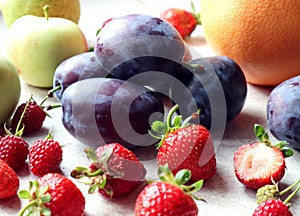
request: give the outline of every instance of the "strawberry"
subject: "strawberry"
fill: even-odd
[[[22,168],[27,158],[29,150],[28,151],[29,146],[28,144],[23,138],[16,135],[7,135],[3,137],[0,137],[0,159],[4,160],[12,169],[16,171]]]
[[[159,167],[159,177],[160,181],[154,181],[150,183],[141,191],[136,200],[134,212],[135,212],[135,216],[150,216],[163,215],[184,216],[182,215],[197,216],[198,214],[198,207],[193,199],[204,200],[200,198],[195,196],[194,193],[200,190],[203,184],[203,180],[200,180],[191,185],[185,185],[189,180],[191,176],[191,172],[185,169],[181,170],[174,176],[169,169],[167,165]]]
[[[12,197],[17,195],[17,192],[19,188],[19,183],[20,185],[19,179],[17,175],[11,167],[4,161],[0,159],[0,174],[1,178],[0,183],[0,199],[4,199]]]
[[[261,125],[255,124],[254,131],[256,135],[260,141],[240,146],[234,153],[234,157],[233,161],[235,174],[238,180],[248,188],[255,190],[263,186],[268,184],[272,184],[272,179],[276,182],[280,181],[283,177],[285,173],[285,157],[293,156],[293,151],[287,147],[287,142],[281,141],[273,145],[270,142],[268,135],[264,129]]]
[[[41,176],[51,172],[60,172],[60,165],[62,161],[63,152],[61,147],[59,143],[53,139],[51,134],[49,133],[47,137],[44,139],[40,139],[34,142],[32,146],[30,146],[29,151],[29,166],[30,170],[33,174],[37,176]]]
[[[134,153],[120,144],[116,143],[111,143],[99,147],[94,151],[90,149],[86,149],[87,156],[93,161],[88,168],[80,167],[75,168],[71,173],[71,176],[77,179],[82,179],[86,178],[89,180],[85,183],[90,185],[89,193],[93,193],[98,189],[99,193],[108,198],[119,197],[123,196],[129,193],[139,185],[144,182],[144,178],[146,174],[146,171],[143,165]]]
[[[18,194],[20,198],[29,200],[29,203],[22,208],[19,213],[20,216],[24,215],[42,215],[65,216],[63,215],[81,216],[84,214],[85,206],[85,198],[81,192],[71,180],[64,176],[60,174],[56,173],[49,173],[37,179],[37,181],[30,182],[30,186],[29,191],[25,190],[21,190]]]
[[[161,18],[173,25],[175,29],[179,32],[182,37],[183,38],[187,38],[186,37],[191,35],[194,30],[195,30],[196,26],[201,24],[200,18],[200,14],[195,13],[194,5],[192,4],[193,13],[186,10],[178,8],[170,8],[165,10],[160,14],[160,18]]]
[[[25,110],[21,115],[21,117],[17,125],[15,134],[13,134],[6,128],[6,124],[4,125],[4,129],[6,134],[4,136],[0,137],[0,159],[4,160],[14,171],[16,171],[22,168],[25,163],[26,160],[29,152],[29,146],[27,142],[21,137],[23,133],[24,129],[24,125],[19,131],[19,127],[21,126],[21,122],[24,116],[25,112]],[[26,103],[25,107],[26,107],[30,104]]]
[[[45,101],[49,98],[49,96],[45,97],[41,103],[39,104],[34,100],[32,96],[31,96],[29,100],[25,103],[20,104],[17,108],[12,118],[11,127],[11,128],[14,132],[20,120],[21,116],[22,116],[22,118],[21,124],[24,124],[24,129],[23,134],[26,135],[35,131],[36,131],[42,127],[47,115],[45,109],[49,110],[60,106],[62,105],[53,105],[45,106],[43,105]],[[23,114],[24,110],[25,110],[25,114]]]
[[[161,139],[158,148],[157,161],[158,165],[163,165],[168,164],[174,175],[181,169],[189,169],[192,173],[191,181],[196,181],[202,179],[206,180],[210,178],[215,174],[217,169],[213,143],[208,130],[204,126],[195,124],[188,124],[189,118],[182,122],[181,121],[181,116],[176,116],[173,120],[174,125],[172,125],[171,120],[174,113],[178,108],[176,104],[170,111],[168,115],[166,124],[159,121],[153,121],[152,128],[155,134],[150,131],[151,136]]]
[[[276,216],[292,216],[292,215],[287,206],[281,200],[275,199],[269,199],[259,205],[255,210],[252,216],[265,216],[269,215]]]
[[[258,189],[256,194],[257,200],[258,205],[253,214],[253,216],[263,216],[267,215],[282,216],[292,216],[292,213],[289,211],[290,201],[297,193],[300,189],[300,179],[299,179],[291,185],[280,191],[279,191],[278,187],[278,183],[273,182],[273,184],[264,186]],[[281,200],[284,194],[291,191],[295,186],[296,188],[294,191],[290,193],[284,201]]]

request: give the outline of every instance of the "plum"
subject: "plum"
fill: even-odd
[[[85,52],[76,55],[65,60],[59,64],[55,71],[53,81],[53,90],[59,86],[60,88],[54,92],[54,96],[59,100],[61,99],[63,93],[68,86],[79,80],[98,77],[101,78],[108,76],[108,72],[96,61],[94,52]]]
[[[146,86],[153,90],[164,94],[169,95],[169,90],[171,87],[173,82],[179,81],[184,84],[188,84],[192,78],[193,74],[188,71],[183,69],[184,66],[180,63],[166,58],[154,56],[140,56],[142,57],[133,58],[119,65],[110,72],[110,75],[115,78],[130,81],[142,86]]]
[[[92,78],[78,81],[69,86],[62,95],[61,104],[62,102],[62,123],[69,133],[75,137],[80,141],[94,148],[107,143],[117,142],[128,148],[151,145],[158,142],[149,135],[148,130],[150,130],[151,120],[163,120],[164,106],[159,98],[155,93],[150,91],[145,88],[135,84],[118,79],[112,78]]]
[[[300,149],[300,74],[283,82],[274,88],[271,92],[268,98],[266,113],[267,111],[267,123],[270,130],[273,136],[279,140],[283,140],[288,142],[290,146],[295,148]]]
[[[181,115],[186,116],[196,112],[200,108],[200,117],[196,120],[210,130],[213,122],[213,128],[222,127],[235,118],[241,111],[245,103],[247,92],[247,83],[243,72],[238,64],[232,59],[226,56],[211,56],[213,57],[200,58],[189,61],[184,70],[190,71],[193,75],[192,80],[183,88],[173,86],[171,89],[172,92],[171,97],[173,101],[179,105]]]
[[[122,63],[135,58],[143,56],[155,56],[169,59],[179,63],[187,56],[186,53],[187,49],[184,41],[176,29],[169,23],[157,17],[143,14],[130,14],[115,18],[106,23],[97,36],[96,42],[94,47],[94,51],[97,59],[107,72],[112,70]]]

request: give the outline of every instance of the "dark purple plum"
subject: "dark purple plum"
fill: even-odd
[[[75,137],[81,142],[95,148],[101,145],[108,143],[117,142],[129,148],[140,146],[148,146],[153,144],[158,141],[154,139],[147,133],[150,129],[151,121],[159,119],[162,120],[164,111],[164,107],[161,101],[155,93],[135,84],[121,80],[112,78],[92,78],[79,81],[69,86],[65,91],[61,99],[62,107],[62,122],[67,131]]]
[[[134,58],[122,63],[111,71],[110,74],[112,77],[132,82],[142,86],[146,86],[157,92],[164,93],[162,94],[168,95],[173,82],[181,81],[184,84],[188,84],[192,78],[193,74],[187,70],[183,70],[183,65],[175,61],[165,58],[154,56],[143,56],[141,57]]]
[[[61,98],[63,93],[68,86],[80,80],[99,77],[100,78],[106,77],[109,73],[96,61],[94,52],[86,52],[84,53],[78,54],[63,61],[55,70],[53,84],[53,88],[60,86],[59,90],[55,91],[54,95],[59,101]]]
[[[290,146],[295,148],[300,149],[300,74],[283,82],[274,88],[271,92],[268,99],[267,108],[267,121],[269,129],[273,136],[279,140],[283,140],[288,142]]]
[[[247,83],[243,72],[238,64],[233,60],[225,56],[215,56],[196,59],[189,62],[184,70],[189,70],[193,75],[191,82],[186,85],[185,89],[173,86],[171,92],[172,90],[171,98],[175,103],[179,104],[180,114],[186,117],[193,113],[197,112],[198,109],[201,109],[200,116],[197,121],[209,129],[211,128],[213,123],[214,128],[225,125],[232,120],[241,112],[245,102],[247,93]]]
[[[181,62],[183,58],[188,56],[188,52],[186,55],[186,46],[184,41],[176,29],[169,23],[157,17],[141,14],[131,14],[115,18],[106,23],[97,36],[96,42],[94,48],[95,55],[102,66],[109,72],[124,62],[136,58],[144,56],[153,56],[165,58],[172,60],[176,62]]]

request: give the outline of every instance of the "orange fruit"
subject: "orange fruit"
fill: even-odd
[[[201,0],[201,17],[204,34],[208,44],[216,54],[225,55],[232,58],[240,65],[244,72],[248,82],[257,85],[274,86],[287,79],[300,74],[300,11],[299,0],[258,0],[254,1],[244,0]]]

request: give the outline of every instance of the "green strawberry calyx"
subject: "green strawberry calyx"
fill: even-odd
[[[189,185],[187,184],[190,180],[191,176],[191,171],[187,169],[183,169],[177,172],[175,176],[174,176],[172,172],[169,168],[167,164],[165,165],[159,166],[158,171],[158,176],[160,181],[170,183],[177,186],[183,190],[186,193],[196,200],[205,201],[203,198],[201,198],[195,194],[197,192],[202,188],[203,184],[203,180],[200,180]],[[151,180],[147,182],[149,183],[153,182],[156,180]]]
[[[202,25],[201,16],[202,15],[198,12],[196,10],[193,2],[191,0],[190,4],[191,2],[192,13],[195,18],[197,25]]]
[[[293,151],[290,147],[286,146],[288,145],[288,142],[286,141],[280,141],[273,144],[271,142],[268,134],[262,126],[258,124],[254,124],[254,133],[259,140],[261,142],[270,147],[279,149],[283,153],[284,157],[289,157],[293,156],[294,152]]]
[[[282,203],[288,206],[292,204],[289,203],[290,201],[300,189],[300,179],[297,180],[297,181],[280,191],[278,187],[278,181],[277,183],[273,181],[273,184],[269,185],[266,185],[258,189],[256,195],[258,205],[259,204],[266,201],[268,199],[281,199],[283,195],[289,192],[294,188],[296,187],[296,189],[288,195],[286,199]]]
[[[50,202],[51,201],[51,197],[49,193],[48,192],[49,187],[45,187],[41,188],[39,187],[39,183],[36,181],[30,181],[29,190],[22,190],[18,192],[18,196],[22,199],[26,199],[29,200],[28,204],[27,204],[19,211],[18,216],[24,215],[26,211],[28,213],[25,215],[39,215],[50,216],[51,212],[49,208],[45,206],[45,204]]]
[[[164,139],[169,133],[179,129],[180,128],[184,128],[190,125],[189,121],[193,118],[197,118],[199,116],[200,110],[200,109],[195,113],[183,120],[181,115],[177,115],[173,117],[173,116],[178,109],[179,108],[178,104],[175,104],[170,110],[166,118],[166,122],[163,122],[158,120],[153,122],[151,126],[151,130],[148,131],[151,136],[156,139],[160,140],[161,141],[157,144],[157,148],[160,148],[164,140]]]
[[[113,178],[120,178],[124,175],[123,174],[115,170],[111,170],[108,165],[108,161],[111,156],[113,153],[113,148],[108,148],[104,150],[100,156],[100,158],[98,158],[94,150],[89,148],[88,147],[85,151],[85,152],[88,158],[92,161],[92,165],[89,167],[83,167],[79,166],[72,170],[70,175],[74,178],[80,180],[78,181],[86,185],[89,185],[88,193],[93,194],[91,193],[95,193],[98,189],[102,189],[106,191],[105,192],[111,196],[113,195],[111,190],[106,188],[107,176],[108,175]]]

